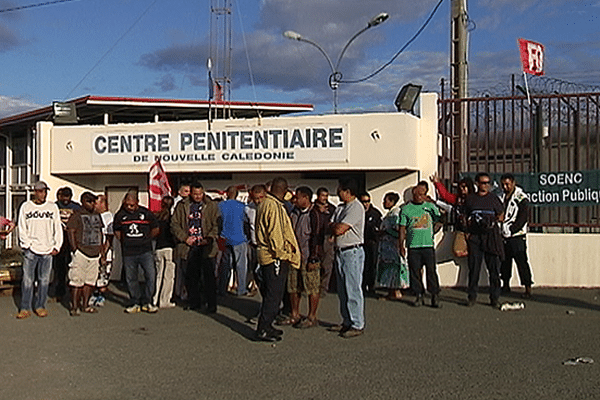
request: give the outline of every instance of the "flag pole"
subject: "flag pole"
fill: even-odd
[[[528,85],[527,75],[525,71],[523,71],[523,73],[525,84],[527,96],[528,101],[528,105],[531,106],[531,102],[530,93]]]
[[[209,57],[207,61],[208,76],[209,86],[209,102],[208,125],[208,129],[209,133],[211,131],[212,115],[212,99],[214,95],[214,86],[211,72],[212,68],[212,61],[210,57]]]

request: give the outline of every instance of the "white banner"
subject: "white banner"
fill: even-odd
[[[246,162],[253,163],[292,162],[348,162],[348,125],[335,126],[318,126],[250,128],[236,128],[213,132],[175,131],[95,133],[91,135],[92,143],[92,165],[97,166],[136,165],[152,163],[158,157],[165,167],[169,164],[222,164]]]

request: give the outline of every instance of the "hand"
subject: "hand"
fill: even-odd
[[[196,238],[191,236],[188,236],[185,242],[186,244],[190,246],[194,245],[194,244],[196,240]]]
[[[58,254],[59,252],[59,250],[55,248],[54,248],[50,254],[52,256],[54,256]]]
[[[430,179],[432,183],[439,183],[440,181],[439,177],[437,173],[438,172],[434,172],[429,178]]]
[[[307,265],[307,271],[312,271],[316,270],[320,268],[320,262],[316,261],[318,262],[309,262]]]
[[[406,256],[406,247],[404,245],[400,245],[399,247],[399,251],[401,255],[401,256],[405,258]]]

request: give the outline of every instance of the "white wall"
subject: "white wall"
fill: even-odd
[[[600,234],[571,234],[529,233],[527,239],[529,260],[533,275],[533,281],[536,286],[581,287],[600,287]],[[466,259],[455,259],[451,253],[451,235],[444,236],[441,232],[437,238],[439,242],[436,251],[438,262],[438,271],[440,276],[441,284],[445,286],[467,286],[466,267]],[[513,262],[511,286],[520,286],[517,269]],[[480,285],[488,285],[486,272],[481,273]]]

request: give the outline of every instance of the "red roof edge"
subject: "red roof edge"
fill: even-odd
[[[301,103],[276,103],[260,102],[224,101],[194,100],[170,99],[144,98],[99,96],[89,95],[66,101],[77,105],[86,104],[91,101],[102,102],[112,102],[155,103],[168,103],[194,105],[203,105],[207,106],[211,104],[214,106],[238,106],[255,107],[259,108],[264,107],[287,109],[299,109],[307,111],[312,111],[315,107],[311,104]],[[0,119],[0,126],[12,122],[30,119],[40,115],[49,114],[53,111],[52,106],[48,106],[7,117]]]

